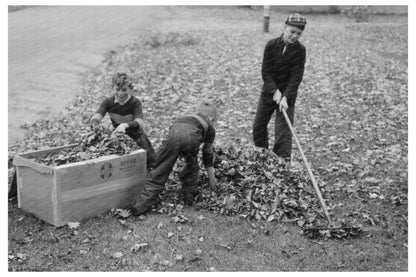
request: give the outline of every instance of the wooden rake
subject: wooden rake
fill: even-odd
[[[284,108],[282,112],[294,138],[297,146],[299,150],[304,164],[307,170],[313,186],[318,197],[321,206],[330,227],[313,227],[303,228],[305,233],[313,234],[313,233],[329,231],[335,238],[341,232],[350,236],[355,236],[360,235],[361,231],[359,227],[333,227],[333,223],[329,215],[328,210],[321,193],[319,187],[305,156],[298,139],[294,129]]]

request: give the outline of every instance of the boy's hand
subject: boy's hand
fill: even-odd
[[[209,184],[211,188],[211,189],[215,187],[217,185],[217,181],[215,177],[211,177],[213,178],[209,178]]]
[[[208,167],[207,169],[208,181],[211,188],[211,189],[217,185],[217,181],[215,177],[214,168],[212,167]]]
[[[288,108],[287,99],[285,95],[281,100],[279,104],[279,111],[281,112],[283,108],[286,111]]]
[[[118,132],[125,133],[126,128],[128,128],[128,124],[126,123],[121,123],[114,131],[114,132]]]
[[[280,100],[281,100],[282,96],[281,92],[278,90],[277,89],[273,96],[273,101],[277,102],[275,103],[278,104],[279,104]]]
[[[101,117],[101,115],[99,114],[95,114],[90,121],[90,126],[91,130],[95,132],[99,129],[99,125],[100,121],[99,117]]]

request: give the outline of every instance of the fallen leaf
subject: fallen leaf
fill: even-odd
[[[266,221],[269,222],[273,221],[275,219],[275,215],[273,214],[269,216]]]
[[[131,247],[130,251],[133,252],[137,252],[146,247],[150,245],[147,243],[141,243],[139,244],[134,244],[133,247]]]
[[[132,213],[128,210],[124,209],[116,209],[116,214],[121,217],[124,218],[128,218],[131,214]]]
[[[198,218],[199,221],[200,219],[200,221],[206,218],[202,215],[200,215],[196,218]]]
[[[20,260],[26,260],[27,254],[25,253],[20,253],[20,252],[16,254],[17,258]]]
[[[299,227],[303,227],[305,225],[306,221],[302,219],[298,219],[300,220],[297,220],[297,224]]]
[[[115,259],[118,259],[122,257],[123,255],[123,253],[121,252],[116,252],[112,254],[111,257]]]
[[[226,244],[220,244],[219,246],[226,249],[230,251],[231,250],[233,249],[228,245]],[[250,244],[253,242],[249,241],[247,242]]]
[[[379,195],[376,193],[369,193],[369,196],[371,199],[378,198]]]
[[[80,225],[80,223],[78,222],[68,222],[67,225],[68,225],[70,229],[75,229],[79,227]]]

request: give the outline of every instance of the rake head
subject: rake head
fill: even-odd
[[[346,227],[307,227],[302,229],[302,235],[303,235],[309,238],[314,239],[322,238],[327,239],[331,238],[332,239],[339,239],[359,237],[362,233],[361,227],[357,226],[353,226],[349,227],[345,226]]]

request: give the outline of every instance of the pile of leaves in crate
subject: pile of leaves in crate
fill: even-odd
[[[196,199],[195,207],[219,214],[233,216],[239,216],[246,219],[264,222],[278,221],[283,222],[294,222],[300,227],[304,228],[328,225],[309,179],[294,172],[288,173],[284,160],[267,151],[260,151],[237,142],[236,144],[223,148],[217,146],[216,151],[215,169],[218,182],[216,188],[210,188],[206,175],[200,173],[199,184],[199,193]],[[177,176],[182,166],[180,161],[174,170],[176,174],[168,181],[165,191],[160,195],[161,201],[156,210],[162,213],[175,214],[177,205],[181,205],[181,184]],[[311,238],[340,238],[356,236],[347,229],[340,229],[335,232],[315,231],[309,231],[304,234]],[[340,219],[336,221],[337,227],[345,227],[351,224],[346,219]]]
[[[93,159],[103,156],[112,155],[125,155],[131,153],[132,151],[140,149],[136,142],[127,135],[123,133],[113,133],[104,127],[100,127],[99,129],[90,132],[85,135],[80,137],[76,146],[62,150],[56,153],[51,153],[44,157],[31,158],[34,161],[51,167],[72,163]]]

